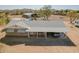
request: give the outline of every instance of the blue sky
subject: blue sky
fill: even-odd
[[[34,9],[38,9],[44,6],[42,5],[0,5],[0,9],[18,9],[27,8],[31,9],[29,8]],[[55,9],[70,9],[79,10],[79,5],[52,5],[52,8]]]

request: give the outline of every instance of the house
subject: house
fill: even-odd
[[[28,17],[32,17],[30,16],[34,13],[25,13],[24,12],[23,17],[27,18]]]
[[[26,19],[22,20],[19,19],[19,21],[17,17],[15,20],[15,18],[9,22],[5,28],[5,30],[7,34],[7,36],[26,36],[28,38],[46,38],[46,39],[50,37],[58,37],[62,38],[60,37],[64,38],[65,34],[64,33],[68,32],[68,30],[65,26],[63,22],[64,21],[37,21],[39,20],[35,21],[27,21]],[[17,19],[17,20],[16,21],[16,19]]]
[[[23,17],[30,20],[33,20],[34,17],[38,17],[38,15],[34,13],[25,13],[21,16]]]
[[[23,17],[28,18],[33,17],[35,15],[36,16],[38,14],[32,13],[25,13],[24,12]]]

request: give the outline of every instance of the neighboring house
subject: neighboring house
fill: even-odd
[[[33,13],[25,13],[21,16],[23,17],[30,20],[33,20],[33,17],[38,17],[37,14]]]
[[[74,21],[73,22],[74,25],[79,27],[79,19]]]
[[[25,13],[21,16],[24,18],[28,19],[29,21],[32,20],[32,14],[34,13]]]
[[[33,13],[25,13],[24,12],[23,17],[28,18],[30,18],[31,17]]]
[[[68,30],[65,26],[63,22],[64,21],[26,21],[26,19],[24,20],[15,20],[18,19],[18,18],[15,19],[14,17],[14,20],[11,20],[6,27],[5,30],[7,34],[7,36],[26,36],[28,38],[34,37],[35,38],[44,37],[42,38],[55,37],[60,37],[64,38],[65,34],[63,33],[68,32]]]

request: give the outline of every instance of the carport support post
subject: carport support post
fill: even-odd
[[[28,38],[30,38],[30,35],[28,31]]]
[[[44,35],[45,35],[45,39],[47,39],[47,32],[45,32]]]
[[[37,34],[37,40],[38,38],[38,32],[36,32]]]

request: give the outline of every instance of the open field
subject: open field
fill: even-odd
[[[75,44],[75,46],[61,46],[61,45],[57,45],[57,46],[56,45],[53,45],[53,46],[35,46],[33,45],[33,46],[32,45],[25,45],[25,44],[13,45],[13,46],[9,46],[10,45],[2,44],[2,43],[0,44],[1,47],[0,47],[0,52],[3,52],[3,53],[9,52],[10,54],[11,52],[16,53],[16,52],[24,52],[25,53],[25,52],[32,52],[32,53],[34,52],[36,53],[39,52],[40,54],[41,52],[45,52],[46,53],[46,52],[50,52],[51,53],[52,52],[58,53],[59,51],[61,54],[62,52],[66,52],[66,53],[73,52],[76,53],[76,52],[79,52],[79,28],[77,28],[69,23],[68,21],[64,21],[65,25],[69,29],[69,32],[66,33],[66,34],[70,38],[70,41],[72,41]],[[55,16],[56,17],[52,16],[52,21],[53,19],[56,19],[56,18],[59,19],[59,18],[57,18],[58,16]],[[50,17],[51,18],[51,17]],[[53,17],[54,17],[54,18]],[[61,18],[61,17],[60,17]],[[65,18],[66,19],[66,18]],[[19,40],[19,39],[18,39]]]

